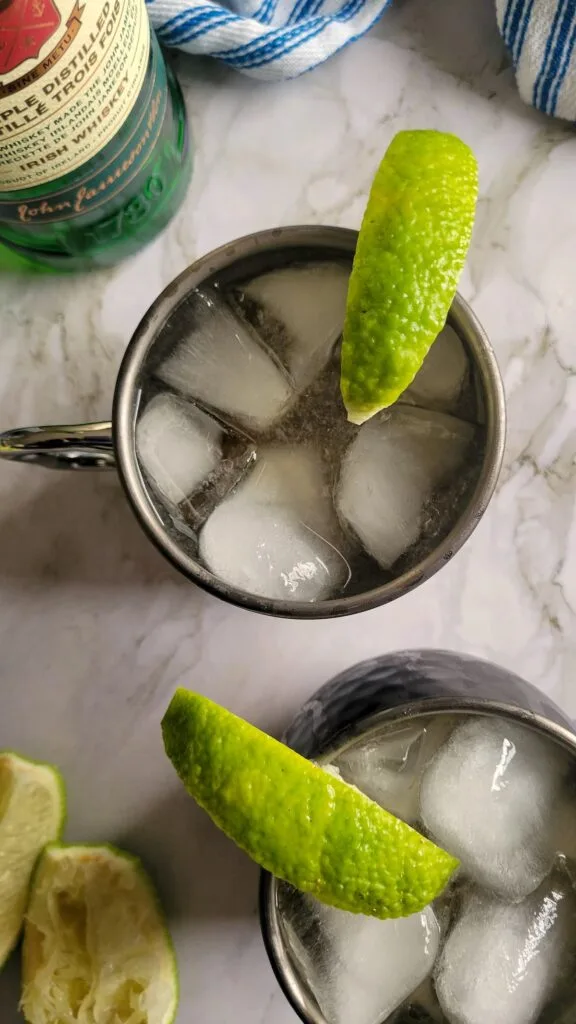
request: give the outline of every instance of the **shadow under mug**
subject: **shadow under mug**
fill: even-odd
[[[505,404],[503,387],[496,359],[486,334],[464,299],[456,295],[447,321],[462,341],[474,370],[484,415],[484,436],[478,478],[451,530],[435,544],[435,548],[398,576],[358,593],[313,603],[270,599],[242,591],[215,576],[166,528],[140,470],[136,453],[135,428],[141,391],[139,383],[142,369],[154,347],[154,359],[173,335],[176,312],[195,289],[218,282],[226,287],[266,272],[300,262],[335,262],[352,264],[358,233],[352,230],[332,227],[299,226],[273,229],[241,238],[199,259],[166,288],[144,316],[127,347],[116,382],[111,422],[20,428],[0,433],[0,458],[32,463],[49,468],[75,470],[116,469],[136,518],[154,545],[185,577],[216,596],[238,606],[271,615],[292,618],[327,618],[350,614],[382,605],[407,593],[436,573],[459,550],[478,524],[492,496],[501,467],[505,442]]]

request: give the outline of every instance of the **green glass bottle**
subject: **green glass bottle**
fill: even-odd
[[[148,21],[144,0],[9,0],[0,0],[0,241],[33,263],[65,271],[109,265],[133,254],[162,230],[177,210],[185,194],[192,166],[185,109],[179,86],[167,66]]]

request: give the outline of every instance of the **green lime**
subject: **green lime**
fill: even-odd
[[[133,1024],[171,1024],[176,1015],[178,1000],[177,968],[171,940],[154,890],[139,860],[113,847],[52,845],[47,847],[40,859],[33,881],[26,917],[23,950],[23,988],[21,1006],[29,1024],[60,1024],[75,1021],[85,1024]]]
[[[56,768],[26,760],[11,752],[0,752],[0,968],[16,943],[22,927],[31,877],[39,855],[46,844],[61,837],[65,819],[65,795],[63,781]]]
[[[166,751],[190,794],[209,814],[218,826],[261,866],[322,901],[342,909],[383,918],[408,915],[422,909],[442,891],[459,862],[355,789],[203,696],[179,688],[173,698],[162,723]]]
[[[395,135],[374,178],[358,240],[349,286],[342,350],[341,389],[350,422],[359,424],[395,402],[413,380],[431,346],[444,325],[468,251],[474,219],[478,187],[477,161],[468,146],[455,136],[435,131],[405,131]]]

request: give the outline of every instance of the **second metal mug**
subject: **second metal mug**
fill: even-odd
[[[413,726],[432,714],[492,716],[513,726],[525,725],[552,745],[567,752],[571,765],[576,765],[576,737],[573,724],[549,698],[523,679],[498,666],[474,657],[441,650],[410,650],[384,655],[351,667],[316,691],[298,712],[283,737],[287,745],[308,759],[328,764],[358,738],[377,735],[382,728],[391,725]],[[294,960],[285,927],[280,896],[282,884],[267,872],[261,872],[260,915],[263,938],[274,973],[285,996],[303,1024],[326,1024],[326,1020],[302,971]],[[572,1006],[567,1019],[573,1020]]]

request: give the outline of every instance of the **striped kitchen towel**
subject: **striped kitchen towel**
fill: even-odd
[[[267,80],[293,78],[311,69],[366,32],[381,15],[390,0],[227,0],[226,4],[210,0],[147,0],[151,20],[162,42],[191,53],[215,56],[245,74]],[[514,64],[522,97],[544,112],[576,121],[576,0],[496,0],[498,23]]]
[[[313,68],[367,31],[381,15],[390,0],[227,0],[226,5],[210,0],[147,0],[150,18],[163,45],[178,47],[190,53],[214,56],[247,75],[271,81],[295,77]]]
[[[576,120],[576,0],[496,0],[498,24],[514,64],[520,92],[524,100],[545,113],[570,120]]]

